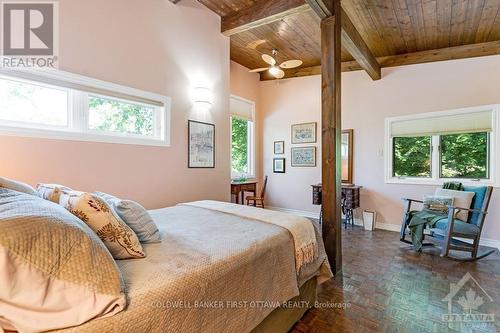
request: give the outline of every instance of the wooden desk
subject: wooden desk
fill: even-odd
[[[233,181],[232,183],[231,181],[231,195],[236,195],[236,204],[240,204],[240,194],[241,196],[241,204],[244,204],[244,193],[247,192],[252,192],[254,197],[255,195],[256,197],[257,187],[257,183],[259,183],[255,180],[250,180],[252,181],[237,182]]]

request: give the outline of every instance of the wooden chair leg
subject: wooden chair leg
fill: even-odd
[[[404,208],[403,219],[400,232],[400,241],[407,243],[412,243],[405,239],[406,234],[406,230],[411,207],[411,201],[407,200],[405,200],[404,204]]]
[[[479,238],[478,236],[474,239],[473,246],[473,250],[471,254],[472,259],[473,258],[477,257],[478,250],[479,246]]]
[[[455,209],[449,209],[448,216],[448,224],[445,238],[442,246],[441,255],[442,257],[447,256],[448,256],[449,252],[449,248],[451,243],[454,225],[454,219]]]

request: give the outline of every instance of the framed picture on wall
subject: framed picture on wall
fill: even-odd
[[[188,123],[188,168],[215,168],[215,125],[207,123],[189,120]]]
[[[292,144],[315,143],[317,139],[316,133],[317,129],[317,125],[316,121],[311,123],[295,124],[291,126]]]
[[[283,141],[275,141],[274,144],[274,154],[279,155],[284,154],[285,152],[285,142]]]
[[[291,149],[291,167],[316,167],[316,147],[310,146],[312,147],[299,147]]]
[[[273,163],[273,172],[276,173],[285,173],[285,158],[274,158]]]

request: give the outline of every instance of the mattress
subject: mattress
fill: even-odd
[[[319,258],[306,266],[297,274],[295,264],[293,238],[286,229],[267,223],[191,206],[176,206],[150,212],[160,231],[163,242],[143,245],[148,257],[141,259],[119,260],[118,265],[123,275],[127,289],[128,305],[126,310],[112,317],[94,320],[80,326],[58,331],[66,332],[250,332],[284,302],[299,295],[299,288],[307,281],[316,276],[324,278],[331,275],[321,239],[317,233],[320,250]]]

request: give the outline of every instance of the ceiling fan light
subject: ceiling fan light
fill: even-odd
[[[277,74],[281,71],[280,70],[277,66],[273,66],[269,68],[269,73],[274,76],[279,75]]]

